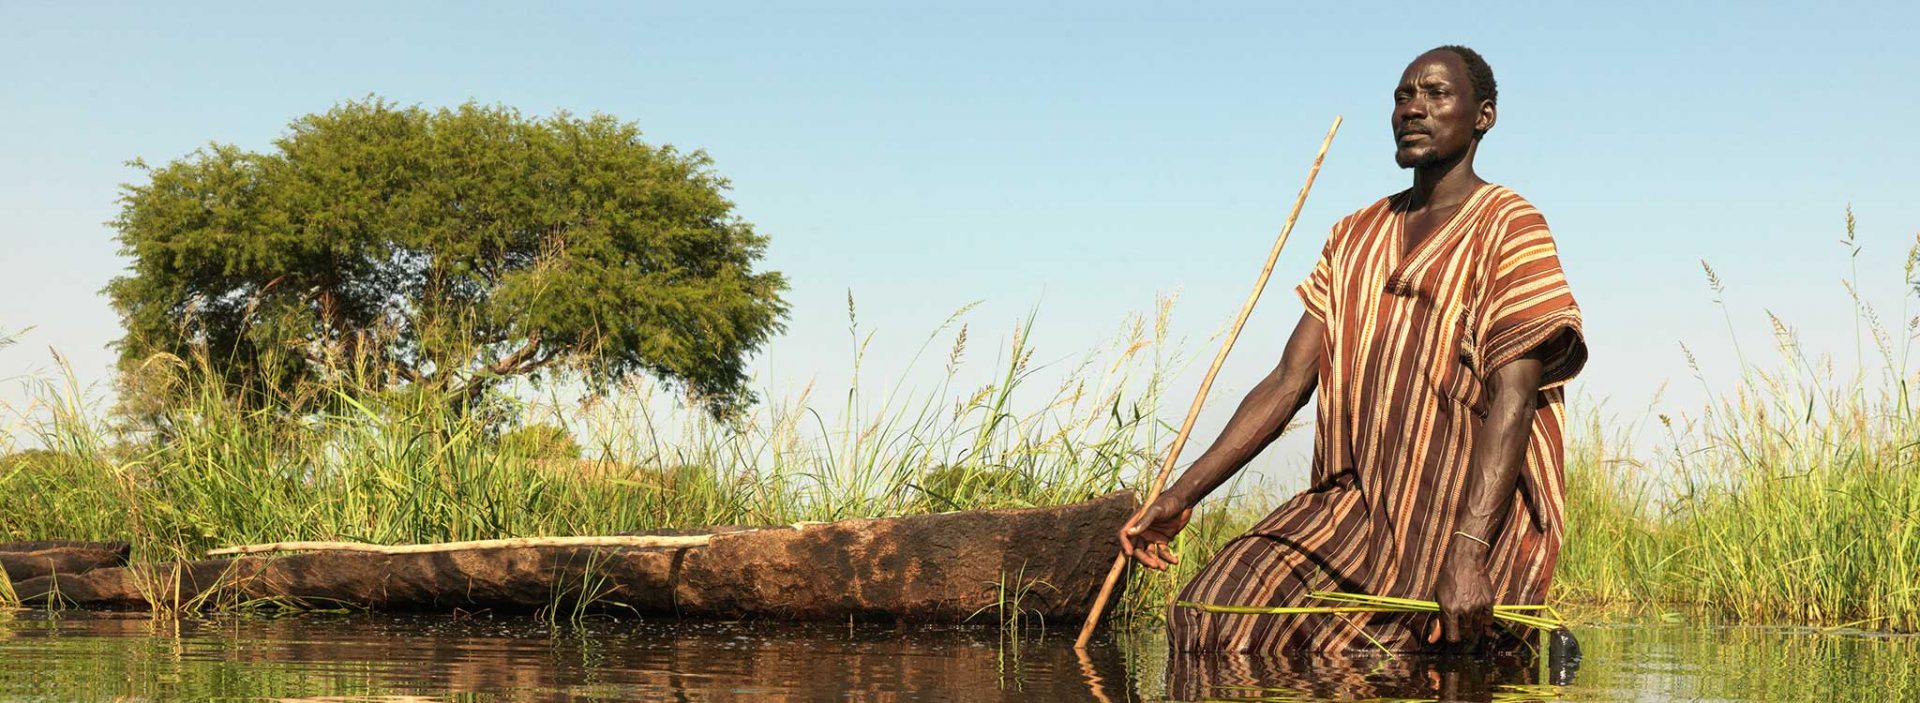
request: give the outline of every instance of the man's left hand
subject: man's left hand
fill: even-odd
[[[1440,638],[1451,649],[1475,649],[1493,623],[1494,592],[1483,560],[1467,550],[1455,548],[1438,579],[1436,598],[1440,608]]]

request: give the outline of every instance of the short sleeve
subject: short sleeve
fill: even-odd
[[[1477,352],[1483,373],[1488,373],[1548,343],[1541,385],[1543,390],[1567,383],[1584,367],[1587,357],[1579,308],[1572,295],[1559,260],[1555,243],[1543,217],[1529,206],[1511,217],[1492,257],[1493,273],[1483,313],[1484,329]]]
[[[1323,323],[1327,322],[1331,304],[1332,260],[1336,236],[1340,228],[1336,226],[1330,233],[1314,268],[1307,278],[1296,287],[1295,291],[1302,301],[1307,312]]]

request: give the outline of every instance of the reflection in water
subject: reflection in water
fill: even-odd
[[[1006,644],[992,630],[912,627],[636,622],[598,622],[555,629],[525,618],[318,616],[158,621],[139,615],[0,613],[0,699],[209,698],[404,700],[676,700],[680,701],[951,700],[967,701],[1312,700],[1920,700],[1920,641],[1906,637],[1830,636],[1803,630],[1677,626],[1588,627],[1579,631],[1587,655],[1572,685],[1554,685],[1556,677],[1519,658],[1483,661],[1466,658],[1246,658],[1202,657],[1167,659],[1164,640],[1152,635],[1131,638],[1078,655],[1060,633]]]
[[[1084,661],[1057,635],[1004,648],[992,630],[751,624],[598,622],[554,631],[531,619],[453,620],[443,617],[335,616],[154,622],[143,616],[67,615],[55,618],[27,614],[0,626],[0,697],[61,691],[97,696],[240,697],[411,696],[441,699],[464,693],[517,699],[801,701],[898,698],[900,692],[923,692],[911,700],[1138,700],[1118,651],[1109,648]]]
[[[1207,656],[1177,654],[1169,664],[1168,698],[1179,700],[1236,701],[1298,701],[1370,699],[1472,701],[1541,699],[1557,697],[1556,688],[1539,686],[1539,669],[1532,660],[1511,656],[1488,659],[1460,656],[1345,656],[1305,655],[1289,657]]]

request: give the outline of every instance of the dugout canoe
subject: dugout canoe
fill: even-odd
[[[698,547],[512,547],[402,554],[320,551],[111,567],[15,579],[15,591],[23,601],[42,606],[120,609],[229,606],[269,602],[300,607],[403,611],[530,612],[553,607],[582,607],[603,613],[698,618],[957,623],[991,621],[1001,603],[1015,602],[1026,615],[1071,625],[1089,610],[1118,548],[1114,532],[1138,505],[1133,492],[1122,492],[1071,505],[842,521],[795,526],[672,531],[659,534],[710,536]]]
[[[0,574],[4,574],[10,582],[18,582],[54,574],[78,574],[102,568],[127,565],[131,546],[125,542],[100,542],[53,540],[25,542],[0,542]]]

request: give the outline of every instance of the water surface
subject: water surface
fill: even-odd
[[[521,617],[317,615],[156,620],[142,614],[0,613],[0,700],[190,699],[827,701],[832,700],[1127,701],[1167,699],[1170,683],[1176,700],[1297,700],[1852,701],[1920,700],[1920,639],[1787,628],[1721,627],[1661,622],[1577,627],[1586,655],[1569,682],[1531,662],[1441,658],[1167,659],[1162,639],[1148,635],[1125,638],[1079,657],[1071,648],[1071,633],[1035,634],[1010,642],[993,629],[603,621],[570,626]]]

